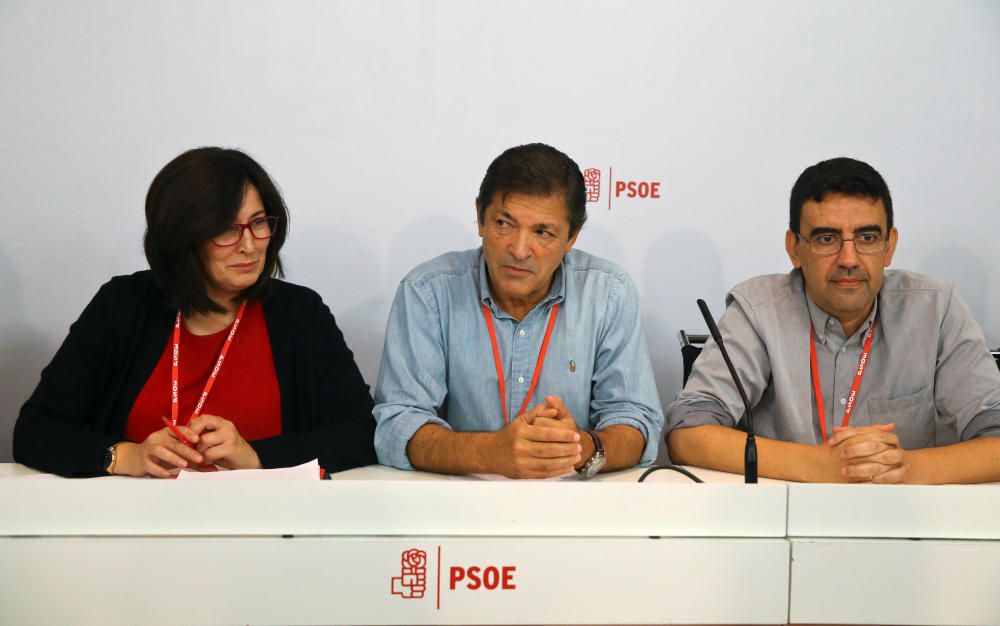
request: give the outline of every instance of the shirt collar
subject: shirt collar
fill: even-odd
[[[806,291],[805,294],[806,299],[811,320],[816,336],[824,345],[827,341],[829,331],[839,329],[842,336],[842,328],[838,319],[822,310],[812,300]],[[873,322],[878,311],[879,299],[877,296],[871,311],[855,335],[860,338],[865,336]]]
[[[547,308],[553,304],[563,302],[565,298],[565,276],[566,254],[560,264],[555,270],[553,280],[548,293],[532,310],[543,308]],[[480,301],[489,308],[498,317],[507,314],[498,308],[493,299],[490,291],[484,255],[480,247],[479,264],[479,289]]]

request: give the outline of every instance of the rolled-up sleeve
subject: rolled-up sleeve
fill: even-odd
[[[958,433],[963,441],[984,436],[1000,437],[1000,371],[988,349],[981,329],[964,301],[952,290],[941,326],[938,364],[935,377],[935,403],[939,415],[955,419]]]
[[[656,459],[663,423],[663,414],[656,386],[642,321],[638,294],[631,280],[626,275],[618,288],[611,291],[595,358],[590,422],[593,428],[599,430],[614,425],[632,426],[645,436],[645,445],[639,465],[648,465]]]
[[[431,293],[422,291],[419,285],[409,280],[404,280],[397,290],[388,320],[375,397],[374,417],[376,421],[375,446],[378,459],[381,464],[409,470],[413,469],[406,452],[408,443],[418,429],[430,422],[450,429],[446,422],[438,417],[438,412],[447,397],[446,378],[446,356],[438,311]]]

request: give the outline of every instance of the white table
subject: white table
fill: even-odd
[[[112,478],[66,481],[7,464],[0,472],[0,623],[350,623],[354,624],[495,623],[783,623],[788,616],[789,544],[786,539],[787,487],[776,480],[748,488],[735,476],[696,469],[710,484],[696,485],[679,475],[662,471],[637,485],[638,470],[607,475],[593,481],[493,481],[472,477],[445,477],[372,466],[338,474],[329,481],[301,483],[193,483]],[[424,552],[423,570],[402,571],[402,556],[411,549]]]
[[[1000,485],[942,486],[813,485],[788,484],[788,535],[792,546],[790,621],[807,623],[1000,624]]]
[[[810,485],[769,481],[744,487],[739,476],[694,469],[708,484],[694,485],[678,474],[659,472],[637,485],[638,470],[605,475],[594,481],[494,481],[370,467],[337,474],[330,481],[303,483],[191,483],[113,478],[63,480],[13,465],[0,465],[0,623],[421,623],[807,623],[1000,624],[1000,485],[948,486]],[[413,573],[404,579],[401,558],[410,549],[424,552],[423,588]]]

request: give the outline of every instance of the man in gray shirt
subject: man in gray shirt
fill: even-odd
[[[887,270],[898,242],[889,190],[879,173],[866,163],[839,157],[806,168],[792,189],[785,247],[794,268],[789,274],[761,276],[735,286],[727,297],[727,308],[718,326],[754,410],[761,475],[780,479],[819,482],[934,483],[974,483],[1000,480],[1000,373],[988,350],[981,329],[951,284],[907,271]],[[717,345],[710,339],[696,362],[687,385],[667,411],[668,448],[673,462],[735,472],[742,472],[744,435],[735,428],[745,411]]]

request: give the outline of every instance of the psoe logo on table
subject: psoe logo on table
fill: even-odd
[[[431,566],[432,571],[429,578],[427,571],[430,559],[427,551],[412,547],[404,550],[400,553],[398,576],[394,566],[390,578],[390,597],[395,596],[407,600],[419,600],[428,596],[438,611],[442,606],[442,595],[472,593],[478,594],[494,592],[517,592],[517,566],[512,564],[495,565],[488,562],[476,564],[477,559],[471,564],[456,564],[446,563],[442,556],[442,546],[436,546],[436,560]],[[447,576],[447,581],[442,585],[442,575]]]
[[[409,549],[402,552],[401,557],[401,574],[391,578],[391,593],[407,599],[418,599],[423,598],[427,587],[426,573],[427,555],[425,551],[417,549]]]
[[[610,212],[613,200],[662,200],[662,182],[655,180],[633,179],[620,177],[616,180],[614,174],[614,168],[609,166],[606,177],[600,168],[587,168],[583,172],[587,203],[592,204],[600,202],[602,195],[606,195],[607,207]],[[606,185],[602,182],[606,179]]]

